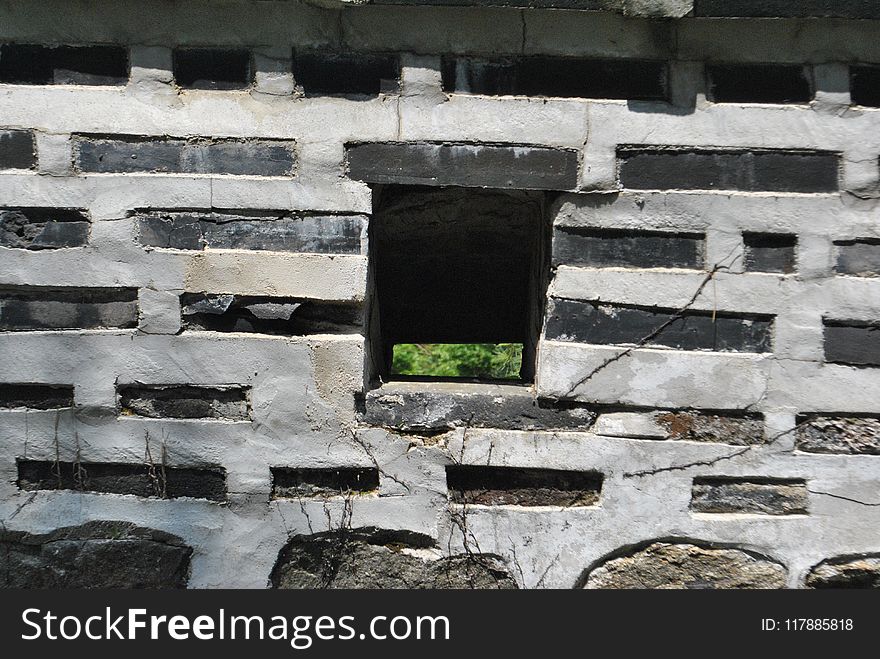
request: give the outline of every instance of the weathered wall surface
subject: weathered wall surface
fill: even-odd
[[[880,109],[868,83],[880,58],[880,23],[861,3],[806,3],[817,18],[796,18],[775,2],[497,3],[590,6],[591,12],[521,8],[180,0],[0,3],[0,44],[121,46],[123,72],[106,64],[87,72],[61,48],[23,70],[14,49],[0,52],[0,514],[5,574],[34,574],[34,585],[88,585],[91,561],[141,556],[128,576],[113,570],[106,585],[233,587],[367,585],[359,575],[381,573],[374,585],[541,587],[778,587],[877,586],[880,545],[880,329]],[[375,186],[389,183],[501,188],[546,195],[549,282],[533,387],[375,382],[369,236]],[[531,56],[637,61],[629,76],[558,83],[553,98],[516,92],[541,87],[519,63]],[[175,48],[243,48],[251,55],[219,66],[232,80],[180,85],[174,74]],[[809,97],[790,100],[757,83],[742,99],[724,103],[707,65],[761,65],[734,80],[759,81],[778,74]],[[295,77],[294,51],[341,52],[334,73]],[[374,53],[369,97],[333,94],[364,82],[345,56]],[[736,4],[744,16],[784,18],[716,18]]]

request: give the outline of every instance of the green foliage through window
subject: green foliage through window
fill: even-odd
[[[396,344],[393,350],[392,375],[400,375],[434,377],[454,377],[488,379],[519,379],[522,362],[522,344]]]

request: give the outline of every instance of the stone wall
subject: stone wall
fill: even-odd
[[[141,0],[1,2],[0,7],[0,516],[4,585],[210,587],[876,587],[880,581],[880,371],[880,164],[880,23],[873,3],[680,0],[454,3]],[[419,341],[443,327],[448,336],[514,336],[527,346],[522,383],[388,382],[387,360],[398,306],[421,288],[388,292],[389,271],[419,277],[409,254],[423,257],[432,282],[453,281],[449,263],[472,279],[514,270],[523,288],[459,286],[455,296],[505,294],[524,317],[510,320],[495,300],[429,298]],[[465,241],[451,234],[457,212],[485,216]],[[410,230],[421,247],[380,247]],[[93,571],[96,559],[113,566],[103,576]],[[136,556],[127,572],[119,556]]]

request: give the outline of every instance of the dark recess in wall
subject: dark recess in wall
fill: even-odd
[[[604,60],[543,56],[510,57],[487,60],[444,56],[442,60],[442,78],[444,91],[490,95],[513,95],[554,97],[641,100],[667,100],[668,72],[666,62],[650,60]]]
[[[880,107],[880,66],[861,65],[850,67],[851,100],[853,104],[869,107]]]
[[[26,44],[5,44],[0,47],[0,82],[10,84],[30,84],[125,85],[129,74],[128,51],[122,46],[103,45],[83,46],[50,46]]]
[[[400,68],[399,56],[395,54],[369,53],[337,53],[318,51],[294,51],[293,70],[295,83],[303,88],[306,95],[375,96],[382,92],[392,93],[397,91],[399,86]]]
[[[744,257],[745,270],[749,272],[761,272],[789,274],[795,272],[797,239],[796,235],[760,233],[744,233],[743,237],[745,250]]]
[[[2,383],[0,387],[0,409],[26,408],[43,410],[68,408],[73,407],[74,401],[73,385],[24,384]]]
[[[717,64],[707,66],[710,96],[712,101],[723,103],[757,103],[778,104],[809,103],[814,96],[803,66],[795,65],[751,64]]]
[[[451,465],[446,467],[446,477],[450,500],[455,503],[478,505],[559,506],[564,507],[593,505],[598,502],[603,479],[599,472],[515,467],[497,467],[477,465]]]
[[[231,50],[203,48],[179,48],[173,50],[173,71],[176,84],[182,88],[210,90],[226,90],[245,89],[253,83],[253,70],[250,51],[240,49]]]
[[[377,468],[357,467],[319,468],[295,468],[273,467],[271,471],[273,480],[272,498],[286,498],[328,496],[375,492],[379,487],[379,472]]]

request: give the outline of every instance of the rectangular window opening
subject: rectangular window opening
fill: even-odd
[[[106,45],[78,46],[51,46],[31,44],[5,44],[0,47],[0,83],[40,85],[62,84],[83,85],[125,85],[129,75],[128,50],[122,46]]]
[[[368,332],[372,382],[395,380],[440,381],[444,380],[528,383],[534,379],[536,345],[543,318],[544,297],[549,273],[549,224],[546,220],[544,192],[452,187],[374,186],[374,215],[370,225],[370,252]]]
[[[223,49],[187,49],[173,50],[173,69],[175,81],[178,86],[186,89],[225,90],[247,89],[252,83],[254,77],[250,51],[242,49],[231,50]]]

